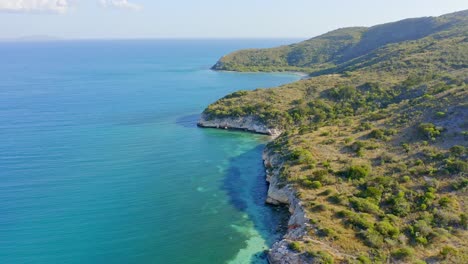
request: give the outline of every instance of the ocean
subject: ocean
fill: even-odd
[[[269,137],[240,132],[196,128],[196,120],[206,106],[227,94],[240,89],[248,90],[276,86],[296,80],[301,76],[285,74],[215,72],[208,69],[222,55],[241,48],[268,47],[291,43],[296,40],[132,40],[0,43],[0,199],[0,263],[266,263],[261,253],[280,237],[279,228],[285,217],[281,209],[264,205],[266,189],[261,153]]]

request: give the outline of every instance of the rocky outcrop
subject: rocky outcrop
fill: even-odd
[[[251,132],[269,135],[276,137],[280,135],[282,131],[278,129],[274,128],[270,128],[266,125],[261,122],[253,116],[233,117],[209,118],[207,115],[203,114],[202,115],[197,125],[201,127],[212,128],[231,129],[248,131]]]
[[[268,254],[268,259],[271,264],[295,264],[310,263],[310,258],[306,255],[297,253],[289,248],[289,242],[296,240],[301,240],[307,237],[307,231],[309,228],[310,224],[304,208],[299,198],[297,198],[297,192],[292,186],[283,184],[280,178],[280,172],[283,162],[279,154],[274,153],[267,148],[263,152],[263,158],[266,170],[267,180],[270,183],[266,202],[272,204],[283,204],[288,205],[291,216],[288,222],[288,231],[282,240],[274,244]]]

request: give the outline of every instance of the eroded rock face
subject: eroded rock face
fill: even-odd
[[[290,241],[284,239],[274,244],[272,248],[269,252],[267,256],[269,263],[276,264],[309,264],[311,260],[304,255],[293,251],[289,249],[289,245]]]
[[[281,183],[280,172],[283,162],[279,155],[272,152],[267,147],[264,151],[263,158],[266,169],[267,180],[270,184],[268,192],[267,203],[276,204],[284,204],[288,205],[291,216],[288,222],[288,231],[282,240],[274,244],[268,254],[269,261],[273,264],[295,264],[310,263],[310,260],[303,254],[299,254],[289,249],[289,244],[291,240],[301,240],[307,236],[307,230],[310,225],[310,222],[300,200],[297,196],[296,191],[292,186]]]
[[[263,134],[270,135],[276,137],[280,135],[282,131],[278,129],[268,127],[260,122],[253,116],[233,117],[213,118],[209,118],[205,115],[203,113],[198,123],[198,126],[203,127],[211,128],[232,129],[248,131]]]

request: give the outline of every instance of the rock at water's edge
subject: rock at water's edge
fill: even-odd
[[[236,117],[211,118],[209,118],[203,113],[198,123],[198,126],[208,128],[232,129],[241,130],[257,133],[269,135],[276,137],[280,135],[282,131],[278,129],[268,127],[257,120],[254,116]]]

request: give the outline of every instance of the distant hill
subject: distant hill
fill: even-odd
[[[351,67],[360,60],[354,60],[362,56],[376,54],[390,44],[394,44],[417,40],[430,36],[436,39],[453,35],[467,35],[468,11],[463,11],[437,17],[428,17],[408,19],[396,22],[379,25],[368,28],[363,27],[341,28],[296,44],[275,48],[242,50],[227,55],[220,59],[212,68],[216,70],[245,71],[302,71],[311,73],[322,72],[333,72],[342,71],[347,67]]]
[[[8,38],[0,39],[0,41],[9,42],[38,42],[53,41],[62,40],[61,38],[45,35],[33,35],[29,36],[24,36],[16,38]]]

